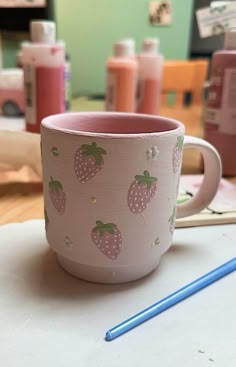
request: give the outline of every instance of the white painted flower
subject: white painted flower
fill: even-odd
[[[69,236],[65,236],[64,241],[64,245],[68,248],[72,248],[73,246],[73,244]]]
[[[158,158],[159,154],[160,153],[158,148],[156,147],[158,146],[155,146],[151,147],[152,148],[146,150],[146,154],[148,159],[155,160]]]
[[[152,246],[156,246],[160,244],[160,240],[159,237],[157,237],[152,244]]]

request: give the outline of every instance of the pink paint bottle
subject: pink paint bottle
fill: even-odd
[[[106,65],[106,86],[105,111],[131,112],[135,112],[136,108],[136,98],[137,76],[137,70],[138,64],[134,53],[135,45],[133,39],[124,39],[117,42],[113,45],[114,55],[107,60]]]
[[[151,114],[158,114],[160,105],[160,97],[162,74],[163,60],[163,56],[158,53],[159,41],[157,38],[147,38],[143,40],[141,53],[138,56],[139,69],[138,76],[137,111],[138,113]]]
[[[45,116],[65,112],[64,93],[64,79],[65,57],[64,44],[60,42],[55,42],[55,23],[51,21],[32,21],[30,25],[31,35],[32,42],[22,44],[22,56],[24,71],[25,100],[26,110],[26,131],[39,133],[41,121]]]
[[[219,152],[221,156],[223,168],[223,175],[226,176],[236,175],[236,99],[236,27],[225,32],[224,49],[216,52],[213,55],[211,65],[210,81],[208,89],[208,93],[206,107],[204,117],[204,138],[214,145]]]

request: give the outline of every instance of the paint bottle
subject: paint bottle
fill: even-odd
[[[69,54],[67,52],[65,55],[65,62],[64,77],[65,89],[64,87],[65,93],[65,110],[68,111],[70,110],[71,100],[71,59]]]
[[[163,56],[158,53],[159,44],[159,40],[156,38],[147,38],[143,40],[141,53],[138,56],[138,81],[137,104],[137,112],[147,114],[155,114],[155,115],[159,113],[160,103],[161,81],[162,79]]]
[[[64,83],[65,56],[64,43],[55,41],[55,23],[51,21],[31,21],[30,26],[31,42],[22,43],[22,57],[24,72],[25,103],[26,109],[25,115],[26,119],[26,131],[39,133],[41,121],[45,116],[65,112]]]
[[[105,109],[107,111],[130,112],[135,112],[136,108],[136,97],[137,75],[137,71],[138,65],[137,61],[135,57],[135,42],[131,39],[124,39],[114,43],[113,48],[113,56],[109,58],[106,63],[106,86]]]
[[[204,119],[204,138],[215,146],[221,156],[224,176],[236,175],[236,99],[236,28],[232,28],[225,33],[224,45],[224,49],[213,53],[211,64],[210,77]]]

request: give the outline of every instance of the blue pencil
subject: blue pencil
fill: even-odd
[[[171,307],[214,282],[226,275],[236,270],[236,256],[234,258],[209,272],[206,274],[188,284],[171,294],[166,297],[143,310],[126,320],[117,325],[106,332],[105,337],[106,341],[110,341],[118,337],[137,326]]]

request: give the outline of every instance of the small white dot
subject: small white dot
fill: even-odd
[[[95,197],[91,197],[91,199],[92,203],[96,203],[97,199]]]

